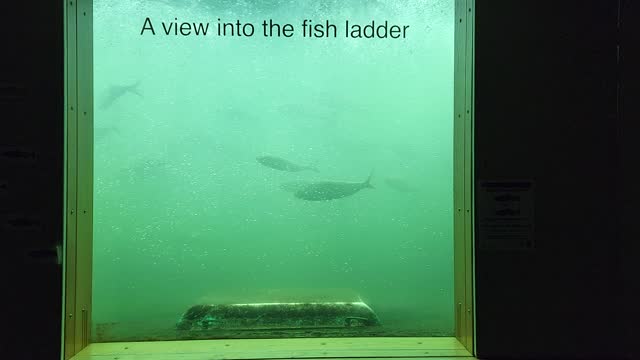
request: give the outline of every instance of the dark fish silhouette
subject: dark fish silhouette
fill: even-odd
[[[259,163],[267,167],[281,171],[292,172],[298,172],[308,170],[318,172],[317,168],[310,166],[304,166],[296,164],[282,158],[277,157],[273,156],[261,156],[256,158]]]
[[[394,190],[399,192],[408,193],[417,191],[417,189],[409,184],[405,181],[403,179],[397,178],[385,178],[384,183],[389,187]]]
[[[104,100],[101,104],[101,109],[105,109],[109,107],[117,100],[121,97],[128,93],[132,93],[142,97],[142,94],[138,91],[138,87],[140,83],[139,79],[135,84],[122,86],[123,85],[113,85],[108,88],[107,93]]]
[[[365,182],[345,182],[329,181],[313,182],[303,187],[295,192],[294,195],[297,198],[310,201],[322,201],[343,198],[354,194],[365,188],[374,188],[370,182],[373,174],[373,170]]]

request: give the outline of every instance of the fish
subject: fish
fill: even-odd
[[[280,188],[285,191],[288,192],[294,193],[298,191],[312,183],[311,181],[305,180],[293,180],[295,181],[291,181],[280,184]]]
[[[300,199],[310,201],[322,201],[338,199],[353,195],[363,189],[368,188],[375,188],[371,183],[373,172],[373,170],[364,182],[352,182],[330,181],[325,181],[313,182],[294,192],[294,196]]]
[[[416,188],[412,186],[402,179],[398,178],[385,178],[384,182],[387,186],[396,191],[399,192],[407,193],[416,192],[417,190]]]
[[[140,79],[137,82],[131,85],[113,85],[108,88],[106,96],[100,107],[101,109],[105,109],[111,106],[114,102],[127,93],[132,93],[142,97],[142,94],[138,91],[138,87],[140,83]]]
[[[260,163],[265,166],[276,170],[290,172],[298,172],[308,170],[319,172],[317,168],[312,166],[304,166],[296,164],[282,158],[277,157],[273,156],[260,156],[255,159]]]

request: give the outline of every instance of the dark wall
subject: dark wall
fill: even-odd
[[[629,273],[633,265],[628,240],[635,239],[623,221],[632,221],[632,215],[623,212],[623,204],[627,204],[630,194],[624,186],[631,188],[627,172],[633,161],[621,147],[623,132],[617,109],[617,82],[618,2],[613,0],[575,1],[540,1],[476,0],[476,178],[481,179],[530,179],[535,181],[534,248],[528,250],[476,249],[477,333],[477,353],[481,358],[515,357],[530,358],[565,357],[614,358],[618,356],[630,356],[632,322],[628,320],[631,310],[623,297],[629,295],[629,283],[637,281]]]
[[[640,228],[638,221],[639,217],[640,193],[639,159],[640,149],[637,142],[640,137],[640,68],[640,42],[637,37],[640,32],[640,2],[631,0],[624,0],[621,9],[620,56],[620,125],[618,131],[620,140],[619,157],[623,165],[618,183],[619,193],[619,225],[623,235],[621,249],[623,255],[621,269],[623,281],[623,296],[614,304],[620,313],[622,321],[622,329],[626,335],[625,345],[630,349],[634,349],[635,358],[640,358],[639,343],[638,339],[640,319],[640,307],[635,305],[640,303],[640,282],[637,277],[640,272]]]
[[[56,263],[54,247],[62,241],[63,188],[63,32],[62,1],[14,2],[0,4],[2,16],[2,40],[0,48],[0,243],[2,247],[0,269],[2,276],[1,296],[5,302],[2,313],[2,335],[0,339],[0,356],[4,359],[56,359],[60,350],[60,338],[62,270]]]

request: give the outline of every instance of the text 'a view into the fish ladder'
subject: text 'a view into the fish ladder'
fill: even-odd
[[[400,25],[392,24],[388,21],[373,21],[365,23],[356,23],[347,19],[340,27],[328,20],[316,21],[309,19],[300,20],[297,26],[290,23],[280,23],[271,19],[262,21],[256,25],[251,22],[244,22],[240,20],[233,22],[225,22],[220,19],[214,22],[181,22],[176,18],[172,21],[163,21],[156,25],[148,16],[141,27],[140,35],[195,36],[244,37],[260,36],[265,37],[281,37],[288,38],[296,36],[306,38],[336,38],[341,37],[345,38],[388,39],[403,39],[407,36],[410,25]]]

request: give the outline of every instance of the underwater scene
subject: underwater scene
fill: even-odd
[[[362,336],[454,336],[453,257],[453,149],[454,0],[291,1],[275,0],[95,0],[93,5],[94,51],[94,212],[92,323],[92,342],[187,339]]]

